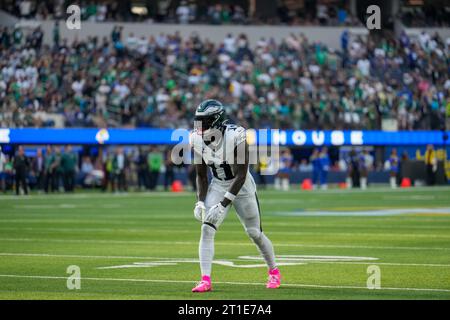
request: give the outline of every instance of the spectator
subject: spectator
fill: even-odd
[[[171,147],[166,150],[164,166],[165,164],[164,183],[164,190],[167,191],[169,186],[170,185],[174,182],[175,178],[174,173],[174,163],[172,162],[171,155]]]
[[[261,156],[260,158],[259,156],[258,162],[256,165],[256,173],[258,180],[258,187],[259,185],[262,189],[266,189],[267,184],[266,177],[266,171],[268,168],[268,161],[267,157],[263,156]]]
[[[160,172],[163,161],[163,156],[161,152],[156,147],[152,147],[147,157],[148,167],[149,167],[150,179],[150,190],[155,190],[157,186]]]
[[[373,169],[373,164],[374,160],[372,156],[367,149],[365,149],[360,156],[359,162],[360,180],[360,186],[363,190],[367,189],[367,184],[369,172]]]
[[[72,151],[72,145],[67,145],[62,156],[61,164],[63,168],[64,180],[64,188],[66,192],[73,192],[75,184],[75,176],[78,163],[78,158],[77,154]]]
[[[32,165],[36,180],[36,186],[38,191],[40,192],[44,190],[45,184],[45,174],[46,176],[45,167],[45,158],[42,152],[42,149],[37,149],[36,157],[33,160]]]
[[[61,181],[63,178],[64,171],[63,170],[62,161],[62,157],[61,148],[57,145],[54,149],[54,153],[52,158],[52,162],[50,166],[50,167],[52,174],[52,179],[51,183],[52,187],[52,192],[55,191],[60,191],[61,187]]]
[[[94,167],[91,160],[89,156],[84,156],[82,159],[81,167],[80,172],[80,179],[83,186],[84,187],[90,186],[92,182],[92,174],[93,176]]]
[[[302,159],[299,165],[299,171],[302,172],[311,172],[313,171],[313,167],[310,162],[309,164],[307,160],[307,159]]]
[[[433,145],[429,144],[428,146],[427,144],[427,149],[424,157],[426,168],[427,185],[432,186],[435,184],[436,180],[436,175],[438,163],[436,153]]]
[[[54,172],[52,166],[53,161],[54,163],[54,154],[53,149],[49,144],[46,149],[46,151],[44,165],[45,174],[44,189],[44,190],[47,194],[51,186],[51,188],[52,193],[54,190],[54,186],[53,182],[54,178]]]
[[[114,156],[112,153],[108,153],[103,165],[103,174],[104,178],[102,186],[102,191],[107,191],[109,186],[111,186],[110,190],[114,190],[114,179],[113,164]]]
[[[361,175],[360,171],[359,160],[359,156],[356,150],[352,149],[349,153],[349,154],[346,160],[347,168],[347,173],[346,184],[348,189],[352,189],[351,188],[360,186]]]
[[[3,154],[1,146],[0,147],[0,191],[2,191],[4,193],[6,190],[6,178],[5,167],[7,160],[6,161],[6,156]]]
[[[24,150],[22,146],[19,146],[17,154],[14,158],[15,181],[16,191],[16,193],[17,197],[20,193],[19,192],[20,186],[22,186],[23,191],[27,196],[28,194],[28,189],[27,178],[29,171],[29,167],[30,167],[28,158],[25,155],[25,154]]]
[[[319,159],[320,167],[320,187],[324,190],[326,190],[328,185],[327,186],[328,171],[329,173],[330,163],[330,159],[328,153],[328,149],[327,147],[323,147],[320,152],[319,156],[320,160]]]
[[[22,44],[15,48],[2,45],[0,51],[3,58],[0,62],[0,127],[42,127],[55,126],[57,121],[44,119],[61,119],[62,126],[93,127],[160,127],[165,123],[172,127],[187,127],[192,121],[192,110],[205,96],[223,100],[231,117],[252,128],[274,126],[290,129],[328,129],[380,130],[382,118],[397,119],[398,129],[409,130],[436,130],[440,128],[439,118],[442,109],[448,105],[450,83],[447,79],[448,60],[444,53],[448,51],[445,41],[436,35],[423,36],[424,40],[411,39],[405,42],[404,36],[378,40],[370,36],[365,40],[348,36],[343,50],[336,50],[310,42],[303,34],[292,34],[279,43],[269,38],[260,39],[252,48],[246,35],[227,36],[221,45],[216,45],[196,35],[181,37],[179,33],[165,34],[149,39],[132,37],[126,48],[120,40],[120,28],[116,27],[113,40],[103,39],[100,44],[95,38],[59,44],[61,50],[52,50],[44,46],[38,51]],[[3,29],[2,42],[8,42],[12,31]]]
[[[275,178],[275,189],[283,190],[284,191],[288,191],[290,186],[289,180],[289,176],[290,176],[293,159],[292,155],[291,154],[290,149],[285,149],[285,150],[281,152],[279,169],[276,177]]]
[[[60,43],[60,33],[59,22],[57,19],[54,24],[53,31],[53,42],[54,48],[59,49]]]
[[[126,176],[125,174],[127,166],[127,159],[124,153],[123,148],[119,147],[116,149],[116,153],[113,159],[112,166],[112,170],[114,175],[113,186],[113,192],[117,191],[122,192],[127,190],[126,180]]]
[[[310,162],[312,165],[312,176],[313,188],[316,189],[318,188],[320,181],[321,172],[320,159],[320,154],[319,149],[315,148],[312,153],[310,157]]]
[[[147,159],[147,155],[142,148],[141,149],[140,147],[136,165],[137,169],[138,187],[142,190],[149,189],[149,173]]]
[[[181,1],[180,5],[176,10],[176,14],[178,18],[178,22],[181,24],[187,24],[189,23],[190,13],[189,7],[186,2],[187,1]]]
[[[397,178],[399,166],[399,159],[397,153],[397,151],[394,147],[391,152],[390,156],[388,160],[388,166],[390,174],[390,185],[392,189],[398,188],[397,187]]]

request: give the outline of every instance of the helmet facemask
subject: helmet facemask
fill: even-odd
[[[198,134],[202,135],[203,139],[210,142],[218,142],[217,139],[221,134],[221,128],[224,121],[223,112],[222,112],[211,115],[197,116],[194,119],[194,128]]]

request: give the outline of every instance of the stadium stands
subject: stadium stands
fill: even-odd
[[[337,50],[315,42],[301,34],[293,34],[278,44],[271,39],[261,39],[252,47],[245,34],[230,35],[217,45],[193,35],[184,39],[178,33],[146,38],[122,34],[119,28],[111,33],[110,39],[91,38],[85,41],[64,42],[55,36],[53,46],[42,45],[43,31],[39,28],[25,36],[21,30],[2,28],[1,33],[1,54],[0,103],[2,107],[0,127],[39,127],[61,125],[61,121],[54,120],[55,115],[63,115],[65,127],[101,126],[120,127],[189,127],[193,108],[202,98],[214,96],[224,101],[233,117],[253,128],[272,127],[302,129],[316,128],[321,129],[381,129],[383,119],[395,119],[399,130],[440,129],[449,107],[448,53],[450,42],[436,34],[421,33],[417,39],[410,39],[405,33],[398,38],[385,38],[377,42],[370,37],[348,40],[342,35],[342,48]]]

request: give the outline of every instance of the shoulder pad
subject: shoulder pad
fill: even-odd
[[[235,125],[231,124],[233,125],[227,125],[226,127],[226,131],[232,136],[234,141],[234,145],[236,146],[246,141],[246,131],[243,127]]]

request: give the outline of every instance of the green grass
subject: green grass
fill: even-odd
[[[0,299],[450,299],[450,215],[433,212],[380,216],[345,216],[346,212],[368,210],[430,208],[450,208],[450,188],[446,187],[389,190],[382,188],[371,189],[367,192],[340,190],[297,192],[259,191],[263,229],[273,242],[277,256],[343,256],[376,258],[376,260],[346,261],[310,261],[280,267],[284,285],[278,290],[265,290],[266,267],[240,268],[217,264],[213,266],[213,292],[205,294],[192,294],[190,290],[199,277],[199,263],[189,261],[197,259],[200,224],[193,218],[192,209],[195,198],[193,193],[133,193],[118,195],[91,193],[68,195],[35,195],[27,197],[0,196]],[[240,256],[259,256],[256,248],[246,235],[233,209],[216,235],[216,260],[227,260],[235,265],[262,264]],[[70,264],[81,267],[81,290],[67,290],[67,268]],[[381,290],[367,290],[367,267],[376,264],[381,268]],[[341,211],[343,216],[289,216],[279,212],[330,211]],[[167,262],[164,266],[105,269],[99,268],[149,262]]]

